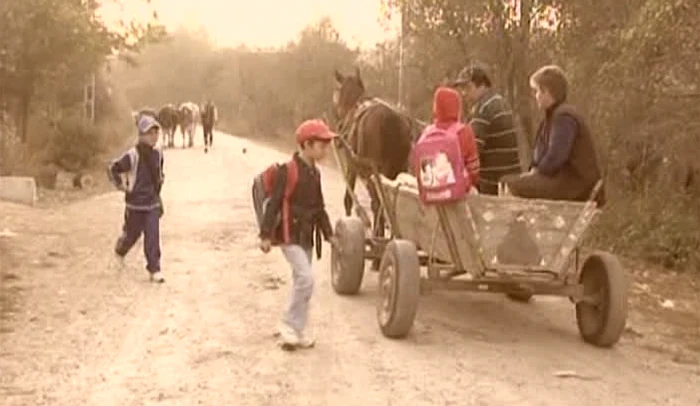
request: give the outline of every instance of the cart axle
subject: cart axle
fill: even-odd
[[[433,290],[462,291],[468,291],[498,293],[510,293],[516,290],[526,290],[538,295],[548,295],[568,297],[575,303],[582,301],[587,301],[594,298],[584,297],[583,285],[559,285],[552,283],[519,283],[496,281],[463,280],[459,279],[445,280],[421,279],[421,291],[427,293]]]

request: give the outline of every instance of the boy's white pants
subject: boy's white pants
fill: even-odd
[[[307,249],[297,245],[290,244],[281,247],[283,254],[292,268],[292,279],[293,281],[289,306],[284,317],[284,322],[289,326],[295,330],[298,335],[302,334],[307,324],[310,299],[313,293],[314,281],[312,266],[312,248]]]

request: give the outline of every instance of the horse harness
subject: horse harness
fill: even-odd
[[[346,144],[353,148],[358,148],[360,144],[358,129],[361,122],[370,108],[377,104],[375,99],[365,99],[358,102],[355,106],[348,110],[343,119],[341,120],[338,131],[340,136]],[[356,153],[358,151],[352,151]]]

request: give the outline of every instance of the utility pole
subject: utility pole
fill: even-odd
[[[399,48],[399,61],[398,84],[398,106],[401,108],[405,108],[406,104],[405,85],[404,86],[405,78],[405,65],[406,53],[405,49],[406,43],[406,35],[408,31],[408,19],[406,15],[408,8],[405,1],[402,1],[400,9],[400,25]]]
[[[84,87],[84,119],[90,122],[91,124],[94,123],[95,117],[95,95],[96,75],[93,73],[89,74]]]

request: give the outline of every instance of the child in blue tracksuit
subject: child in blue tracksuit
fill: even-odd
[[[163,157],[162,152],[155,148],[160,132],[160,126],[156,119],[149,115],[140,115],[137,120],[139,135],[138,143],[112,162],[108,169],[108,174],[113,184],[120,190],[124,191],[126,205],[124,217],[123,233],[116,242],[115,252],[120,262],[144,233],[144,251],[147,262],[146,268],[150,274],[151,281],[159,283],[165,282],[161,272],[160,263],[161,252],[160,247],[159,224],[163,209],[160,197],[160,191],[163,181]]]

